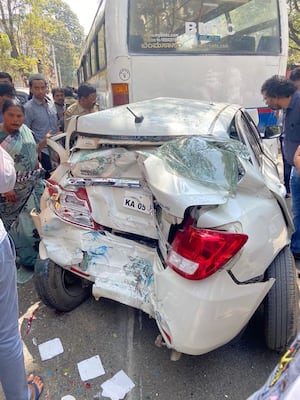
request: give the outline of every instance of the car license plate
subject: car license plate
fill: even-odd
[[[130,191],[125,191],[125,194],[123,202],[123,206],[126,208],[140,212],[147,213],[145,214],[150,214],[150,213],[152,209],[152,200],[151,196],[149,196]]]

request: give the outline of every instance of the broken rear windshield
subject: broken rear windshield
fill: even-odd
[[[213,140],[209,138],[197,137],[189,137],[173,141],[165,144],[158,149],[156,155],[164,160],[173,173],[186,177],[213,187],[223,188],[231,193],[235,193],[238,181],[244,172],[238,160],[238,156],[249,160],[249,154],[244,144],[234,140]]]

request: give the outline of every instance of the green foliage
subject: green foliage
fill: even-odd
[[[12,74],[16,82],[25,80],[29,73],[43,72],[52,85],[58,85],[59,81],[53,72],[55,70],[54,61],[56,61],[57,69],[60,73],[62,86],[72,85],[73,73],[77,66],[80,49],[84,39],[84,32],[79,23],[77,16],[73,13],[68,5],[61,0],[0,0],[0,49],[1,53],[0,70],[6,71]]]
[[[290,67],[300,64],[300,0],[287,0],[287,2],[289,13],[289,58],[288,63]]]

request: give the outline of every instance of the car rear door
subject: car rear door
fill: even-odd
[[[262,174],[265,184],[274,195],[283,210],[289,229],[292,230],[293,226],[292,219],[284,197],[285,193],[285,187],[281,181],[276,161],[272,159],[270,153],[266,151],[261,137],[252,118],[248,115],[246,111],[240,110],[236,113],[235,120],[235,125],[237,130],[237,134],[239,138],[247,147],[250,153],[252,164],[257,168],[258,172]]]

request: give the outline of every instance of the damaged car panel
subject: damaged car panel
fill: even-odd
[[[32,216],[41,238],[40,258],[37,262],[35,274],[36,287],[42,300],[49,306],[62,311],[68,311],[77,306],[91,293],[97,299],[105,297],[139,309],[155,318],[161,336],[169,349],[189,354],[203,354],[228,342],[244,328],[261,303],[266,302],[273,291],[282,290],[290,301],[266,306],[265,320],[268,327],[273,314],[277,313],[288,326],[285,334],[278,328],[268,328],[268,338],[276,338],[276,345],[268,339],[266,344],[275,350],[283,349],[295,335],[297,325],[298,305],[294,262],[289,247],[289,235],[292,225],[288,209],[284,205],[284,188],[279,178],[276,164],[264,150],[262,140],[251,119],[241,107],[234,105],[203,102],[186,99],[158,98],[111,109],[72,119],[65,135],[65,149],[56,142],[53,148],[62,160],[46,183],[40,213],[33,211]],[[288,279],[278,279],[283,270],[288,274]]]

